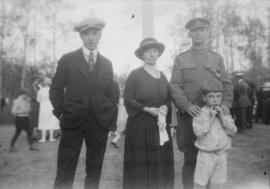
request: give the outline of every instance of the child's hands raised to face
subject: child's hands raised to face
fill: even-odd
[[[210,110],[210,118],[212,118],[216,117],[217,113],[217,109],[216,111],[215,107],[211,107]]]

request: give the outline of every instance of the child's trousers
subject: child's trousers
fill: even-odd
[[[30,122],[29,117],[24,117],[16,116],[15,120],[15,124],[16,130],[14,135],[11,141],[11,144],[9,145],[14,146],[15,144],[15,143],[23,130],[27,133],[27,137],[29,145],[31,146],[33,142],[32,136],[33,132],[31,126],[30,127]]]

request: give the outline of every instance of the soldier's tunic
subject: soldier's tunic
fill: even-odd
[[[222,104],[230,108],[231,104],[233,95],[233,86],[228,74],[225,69],[222,57],[218,54],[209,50],[205,49],[195,49],[193,46],[190,50],[183,53],[179,55],[175,58],[173,70],[171,79],[170,84],[170,89],[171,95],[175,104],[179,111],[180,117],[179,124],[176,131],[178,148],[185,153],[185,161],[192,160],[196,160],[197,150],[194,144],[196,138],[193,132],[192,127],[192,118],[186,111],[189,105],[193,104],[202,107],[203,105],[202,95],[202,91],[201,87],[204,81],[210,78],[215,78],[220,81],[223,85],[224,91]]]

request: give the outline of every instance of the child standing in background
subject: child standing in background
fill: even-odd
[[[24,130],[25,130],[27,134],[28,141],[30,148],[29,146],[30,151],[38,151],[40,150],[34,147],[33,146],[33,138],[32,134],[33,134],[30,124],[29,114],[31,110],[31,100],[29,96],[29,91],[26,89],[21,89],[18,96],[15,100],[13,104],[11,112],[15,115],[15,124],[16,130],[14,135],[11,141],[10,146],[10,152],[14,152],[16,151],[15,144],[16,141],[20,135],[23,129]]]
[[[206,81],[203,86],[203,91],[202,98],[206,105],[202,107],[200,115],[193,118],[193,129],[196,136],[195,146],[199,149],[195,171],[194,177],[195,189],[205,189],[208,182],[210,181],[211,188],[223,188],[223,184],[227,181],[227,153],[231,146],[231,140],[230,136],[236,134],[237,129],[232,118],[230,114],[223,109],[221,105],[223,88],[221,82],[215,79],[211,79]]]

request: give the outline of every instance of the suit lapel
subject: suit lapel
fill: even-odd
[[[75,58],[75,63],[76,61],[75,65],[76,67],[83,76],[88,82],[89,78],[90,71],[86,61],[84,57],[82,49],[79,49],[76,54],[78,55]]]

